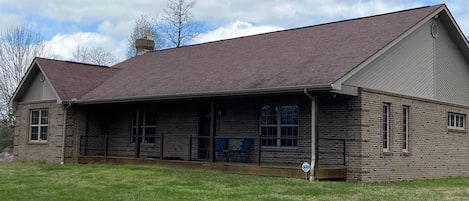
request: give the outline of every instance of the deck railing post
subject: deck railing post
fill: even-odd
[[[213,163],[215,162],[214,152],[215,140],[214,141],[215,133],[215,105],[214,100],[211,101],[210,114],[210,134],[209,151],[209,161]]]
[[[136,117],[136,127],[134,136],[135,140],[135,158],[139,158],[140,156],[140,132],[139,134],[140,130],[140,107],[137,108]]]
[[[347,140],[343,139],[343,166],[346,166],[346,141]]]
[[[257,150],[257,165],[259,165],[260,167],[261,163],[261,137],[259,134],[257,140],[258,141],[257,144],[258,145]]]
[[[192,153],[192,136],[190,133],[189,138],[189,148],[188,152],[189,150],[188,156],[188,160],[191,161]]]
[[[104,151],[104,155],[106,159],[108,155],[108,138],[107,133],[104,137],[104,144],[105,142]]]
[[[160,160],[163,160],[164,158],[164,135],[165,134],[161,133],[160,142]]]
[[[84,136],[80,136],[80,141],[79,150],[79,154],[82,155],[86,154],[86,150],[85,150],[82,148],[83,144],[82,142],[84,138]]]

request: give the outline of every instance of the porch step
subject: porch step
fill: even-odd
[[[335,166],[333,167],[319,167],[315,169],[316,177],[317,180],[346,180],[347,176],[347,168],[344,166]]]

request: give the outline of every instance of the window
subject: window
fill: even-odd
[[[403,146],[402,148],[404,152],[408,152],[409,150],[409,113],[410,108],[411,107],[403,105],[402,122],[403,142]]]
[[[390,104],[388,103],[384,103],[383,105],[383,109],[382,126],[383,144],[383,151],[389,151],[390,142],[389,135],[389,130],[390,121],[389,123],[390,111]]]
[[[141,126],[137,126],[137,112],[135,112],[132,118],[131,140],[131,144],[136,142],[136,135],[137,127],[139,128],[138,137],[140,143],[155,143],[156,141],[156,124],[157,120],[156,116],[156,112],[146,110],[148,111],[142,111],[139,117],[138,122]]]
[[[463,114],[453,113],[449,112],[448,115],[448,128],[452,129],[456,129],[463,130],[465,129],[465,115]]]
[[[36,109],[30,111],[31,118],[30,119],[30,142],[47,142],[48,132],[48,109]]]
[[[261,109],[260,122],[261,138],[261,146],[297,146],[298,142],[298,129],[299,105],[285,105],[281,106],[269,105],[265,105]]]

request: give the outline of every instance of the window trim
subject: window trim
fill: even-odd
[[[408,153],[409,151],[409,124],[410,110],[410,106],[406,105],[403,105],[402,116],[403,140],[403,144],[402,151]]]
[[[136,141],[134,139],[135,135],[134,130],[138,129],[137,128],[141,129],[141,130],[138,137],[142,139],[143,140],[139,143],[142,144],[156,144],[156,140],[157,138],[158,132],[157,128],[158,120],[156,111],[152,110],[142,110],[141,112],[141,116],[137,117],[140,118],[140,125],[136,125],[136,122],[134,122],[135,118],[136,118],[137,112],[134,112],[131,119],[130,140],[130,144],[135,144]],[[147,112],[154,112],[155,117],[155,124],[153,125],[146,125],[146,117]],[[154,128],[155,130],[155,134],[146,136],[145,132],[146,128]],[[152,137],[154,138],[154,142],[147,142],[146,139],[148,137]]]
[[[466,115],[464,114],[453,112],[448,112],[447,115],[447,128],[451,130],[465,131],[466,125]],[[454,125],[451,125],[452,124]],[[456,125],[457,124],[459,125]]]
[[[28,139],[29,143],[42,143],[40,144],[46,143],[48,142],[49,134],[49,123],[48,125],[49,119],[49,112],[48,108],[40,108],[38,109],[32,109],[30,110],[29,125],[29,135]],[[32,137],[32,133],[33,127],[36,127],[37,129],[37,140],[33,140]],[[38,112],[38,122],[37,124],[33,124],[33,112]],[[42,135],[41,130],[42,127],[46,127],[47,129],[46,133],[45,134],[46,138],[44,141],[41,136]],[[47,123],[42,123],[43,111],[46,111],[47,113]]]
[[[390,120],[391,104],[389,103],[383,103],[382,108],[382,119],[381,126],[382,140],[382,144],[383,152],[389,152],[390,150]]]
[[[265,104],[261,105],[260,109],[259,120],[259,135],[261,138],[261,146],[267,148],[294,148],[298,147],[299,138],[300,112],[300,108],[299,104],[291,103],[292,104],[286,103],[284,104]],[[298,120],[297,124],[282,124],[281,119],[281,115],[280,108],[285,106],[294,106],[298,107],[297,122]],[[262,140],[269,139],[271,138],[267,137],[264,137],[262,134],[262,128],[276,128],[276,134],[275,138],[276,142],[276,145],[262,145]],[[273,116],[275,119],[277,123],[275,124],[262,124],[262,108],[266,106],[269,106],[273,108],[274,112]],[[290,137],[282,137],[282,128],[292,128],[290,127],[296,128],[296,137],[288,138]],[[296,145],[282,145],[282,140],[285,140],[283,139],[292,140],[296,140]],[[273,136],[272,139],[274,138]]]

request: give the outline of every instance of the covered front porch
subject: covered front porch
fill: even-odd
[[[306,162],[311,163],[313,153],[316,160],[314,171],[315,179],[345,179],[347,175],[347,140],[339,135],[328,134],[336,128],[321,129],[315,128],[322,134],[312,138],[311,131],[312,117],[311,100],[303,95],[293,95],[289,96],[262,96],[246,98],[233,98],[179,101],[149,102],[134,104],[118,104],[94,106],[80,106],[79,110],[85,111],[86,126],[80,134],[78,163],[93,163],[97,162],[130,164],[151,164],[195,168],[205,168],[235,173],[305,178],[305,174],[301,169],[301,163]],[[316,117],[320,117],[321,107],[316,103],[317,110]],[[321,126],[319,118],[316,123]],[[328,115],[323,115],[326,120]]]

